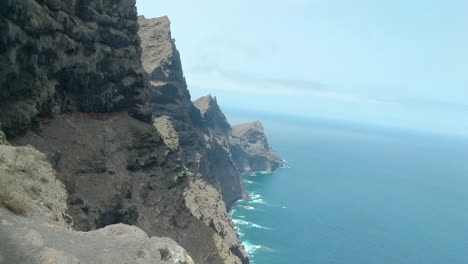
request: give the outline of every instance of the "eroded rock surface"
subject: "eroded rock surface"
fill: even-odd
[[[148,114],[145,107],[149,93],[146,75],[140,60],[141,54],[135,0],[117,0],[113,1],[79,0],[48,1],[34,0],[0,1],[0,31],[2,35],[0,40],[0,127],[9,135],[17,134],[37,123],[36,117],[51,117],[59,113],[75,111],[94,112],[107,112],[127,109],[138,117],[145,118]]]
[[[78,232],[71,229],[72,219],[67,214],[67,195],[64,184],[57,179],[55,172],[45,155],[30,146],[24,147],[0,146],[0,242],[0,263],[39,263],[43,264],[70,263],[110,263],[123,264],[134,263],[193,264],[192,258],[172,240],[168,238],[149,237],[146,233],[137,227],[120,224],[106,226],[105,228],[89,232]]]
[[[71,223],[71,218],[66,214],[67,206],[66,202],[67,196],[63,183],[58,180],[55,172],[44,154],[29,146],[23,147],[17,147],[0,145],[0,207],[4,207],[16,214],[26,216],[36,221],[48,223],[58,227],[68,227]]]
[[[236,201],[246,196],[239,173],[226,149],[227,142],[222,135],[216,136],[220,131],[216,131],[206,120],[192,102],[183,73],[179,55],[170,32],[170,23],[167,17],[148,19],[139,16],[140,30],[143,51],[142,59],[146,69],[150,75],[153,92],[152,101],[156,128],[161,129],[161,134],[166,135],[169,127],[173,127],[178,137],[181,161],[188,170],[192,176],[188,187],[185,191],[186,205],[194,216],[217,234],[209,239],[217,248],[217,253],[208,253],[178,240],[194,258],[197,263],[250,263],[245,250],[238,240],[232,223],[229,218],[226,206],[230,206]]]
[[[25,218],[13,215],[0,208],[0,237],[2,241],[0,245],[0,257],[4,263],[29,263],[52,264],[60,263],[81,264],[92,264],[103,263],[126,264],[134,263],[139,264],[195,264],[186,251],[169,238],[148,237],[146,233],[137,227],[120,224],[108,226],[102,229],[88,232],[79,232],[71,230],[61,229]]]
[[[260,121],[233,126],[233,135],[234,141],[232,149],[233,158],[237,165],[243,172],[260,171],[264,171],[271,172],[283,166],[284,162],[268,143],[263,127]]]

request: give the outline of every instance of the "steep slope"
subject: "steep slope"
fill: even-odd
[[[209,159],[212,171],[216,176],[219,181],[221,187],[221,191],[228,210],[237,201],[248,196],[246,193],[241,176],[240,172],[232,158],[231,150],[232,136],[232,129],[225,116],[218,105],[216,98],[209,96],[204,96],[194,101],[194,105],[199,109],[202,116],[202,119],[207,129],[205,133],[205,139],[209,147],[208,152]]]
[[[237,177],[239,172],[232,161],[227,168],[220,160],[228,155],[218,142],[209,140],[211,132],[204,121],[199,111],[190,100],[190,95],[183,75],[179,52],[176,49],[170,30],[170,23],[167,17],[148,19],[139,16],[141,42],[143,50],[142,55],[143,64],[150,75],[153,92],[152,96],[154,123],[165,139],[172,142],[171,145],[179,146],[180,159],[192,176],[189,181],[189,187],[185,190],[186,204],[190,211],[194,215],[215,233],[210,241],[215,241],[218,253],[207,256],[189,241],[188,242],[177,240],[194,258],[197,263],[250,263],[244,248],[237,239],[233,224],[228,215],[225,200],[230,204],[244,196],[245,190],[239,188],[235,198],[229,198],[222,192],[225,175],[234,172]],[[238,176],[235,183],[240,187],[242,183]],[[222,257],[222,262],[216,259]]]
[[[16,1],[0,1],[0,30],[2,34],[0,41],[0,126],[9,135],[17,134],[38,123],[36,117],[49,117],[65,112],[75,111],[94,112],[106,112],[120,110],[129,111],[139,118],[147,118],[147,99],[149,95],[146,75],[140,61],[141,50],[139,46],[138,29],[136,14],[135,0],[122,0],[108,1],[86,0],[42,1],[38,0],[18,0]]]

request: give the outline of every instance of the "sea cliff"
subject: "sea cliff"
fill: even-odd
[[[137,16],[134,0],[103,1],[95,0],[57,1],[10,0],[0,3],[0,27],[3,36],[0,40],[0,130],[6,131],[6,139],[1,132],[0,146],[2,188],[0,192],[0,239],[13,242],[0,245],[0,260],[10,263],[66,258],[81,263],[101,263],[105,260],[117,263],[241,263],[249,263],[249,259],[235,232],[228,210],[237,199],[248,198],[240,176],[242,172],[254,170],[275,170],[282,162],[268,144],[260,124],[231,127],[214,97],[208,96],[192,102],[182,68],[181,60],[170,31],[170,20],[166,17],[151,19]],[[58,241],[58,236],[74,242],[84,249],[86,245],[98,245],[104,248],[126,248],[89,256],[71,245]]]

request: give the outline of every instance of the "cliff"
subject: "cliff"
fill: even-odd
[[[269,144],[262,125],[260,121],[250,123],[237,125],[233,127],[233,149],[232,147],[233,158],[239,169],[244,172],[259,171],[264,171],[271,172],[284,165],[284,162]]]
[[[65,112],[77,111],[92,112],[128,111],[141,118],[148,118],[145,106],[148,95],[147,78],[139,59],[141,53],[136,16],[135,0],[98,1],[88,0],[44,1],[32,0],[0,1],[0,30],[2,34],[0,41],[0,114],[1,126],[7,134],[14,135],[36,125],[39,117],[49,117]]]
[[[233,162],[228,158],[228,154],[220,143],[211,138],[212,131],[203,118],[200,112],[191,101],[180,62],[180,56],[171,35],[170,23],[167,17],[148,19],[139,16],[141,43],[142,41],[142,60],[149,75],[153,92],[152,101],[152,111],[155,126],[169,144],[180,147],[177,150],[181,158],[181,162],[191,175],[188,180],[189,186],[185,191],[186,205],[192,214],[198,221],[202,221],[210,229],[209,236],[205,242],[215,245],[210,252],[218,252],[218,256],[204,252],[192,241],[183,241],[177,240],[183,247],[187,249],[197,263],[250,263],[244,248],[237,239],[233,224],[229,217],[226,206],[246,196],[239,173]],[[206,231],[200,230],[196,236],[205,235]]]
[[[153,19],[137,18],[134,0],[99,1],[95,0],[53,1],[15,0],[0,3],[0,27],[4,33],[0,39],[0,129],[6,132],[9,142],[14,146],[29,145],[33,147],[1,147],[0,156],[12,160],[7,167],[0,167],[2,186],[21,191],[19,196],[8,193],[1,198],[0,215],[6,222],[0,230],[0,238],[15,242],[0,245],[0,257],[14,257],[14,252],[21,253],[13,263],[34,260],[39,256],[64,257],[85,263],[101,263],[103,259],[118,263],[125,260],[136,263],[153,260],[157,263],[170,263],[182,255],[190,263],[189,254],[195,263],[250,263],[245,250],[239,241],[227,210],[239,199],[248,197],[239,174],[246,169],[239,166],[236,157],[249,161],[249,148],[240,146],[232,129],[214,98],[207,97],[192,103],[183,72],[179,54],[172,39],[168,17]],[[40,241],[42,246],[29,245],[27,230],[34,230],[33,243]],[[90,247],[74,247],[62,241],[59,237]],[[28,159],[16,159],[18,152],[32,153]],[[99,246],[112,249],[105,253],[92,250]],[[32,173],[37,170],[46,173],[47,177]],[[29,203],[34,205],[30,210],[21,206]],[[5,136],[0,132],[0,143],[5,143]],[[21,205],[16,213],[14,204]],[[83,252],[96,252],[90,256]],[[157,237],[168,237],[174,241]]]
[[[199,109],[202,115],[204,122],[211,132],[212,139],[219,143],[226,151],[231,161],[240,173],[248,172],[261,171],[271,172],[279,168],[284,165],[283,161],[275,151],[269,144],[261,122],[257,121],[250,123],[236,125],[231,127],[219,106],[216,99],[211,96],[205,96],[194,101],[194,105]],[[235,186],[232,182],[229,186]],[[236,179],[237,183],[240,180]],[[226,183],[226,180],[221,181]]]

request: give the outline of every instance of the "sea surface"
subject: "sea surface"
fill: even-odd
[[[264,124],[271,144],[287,162],[287,166],[272,174],[257,173],[244,175],[244,182],[252,197],[249,201],[238,202],[231,213],[241,239],[246,246],[253,264],[461,264],[468,264],[468,141],[462,138],[376,127],[322,120],[295,121],[279,120],[267,120]]]

